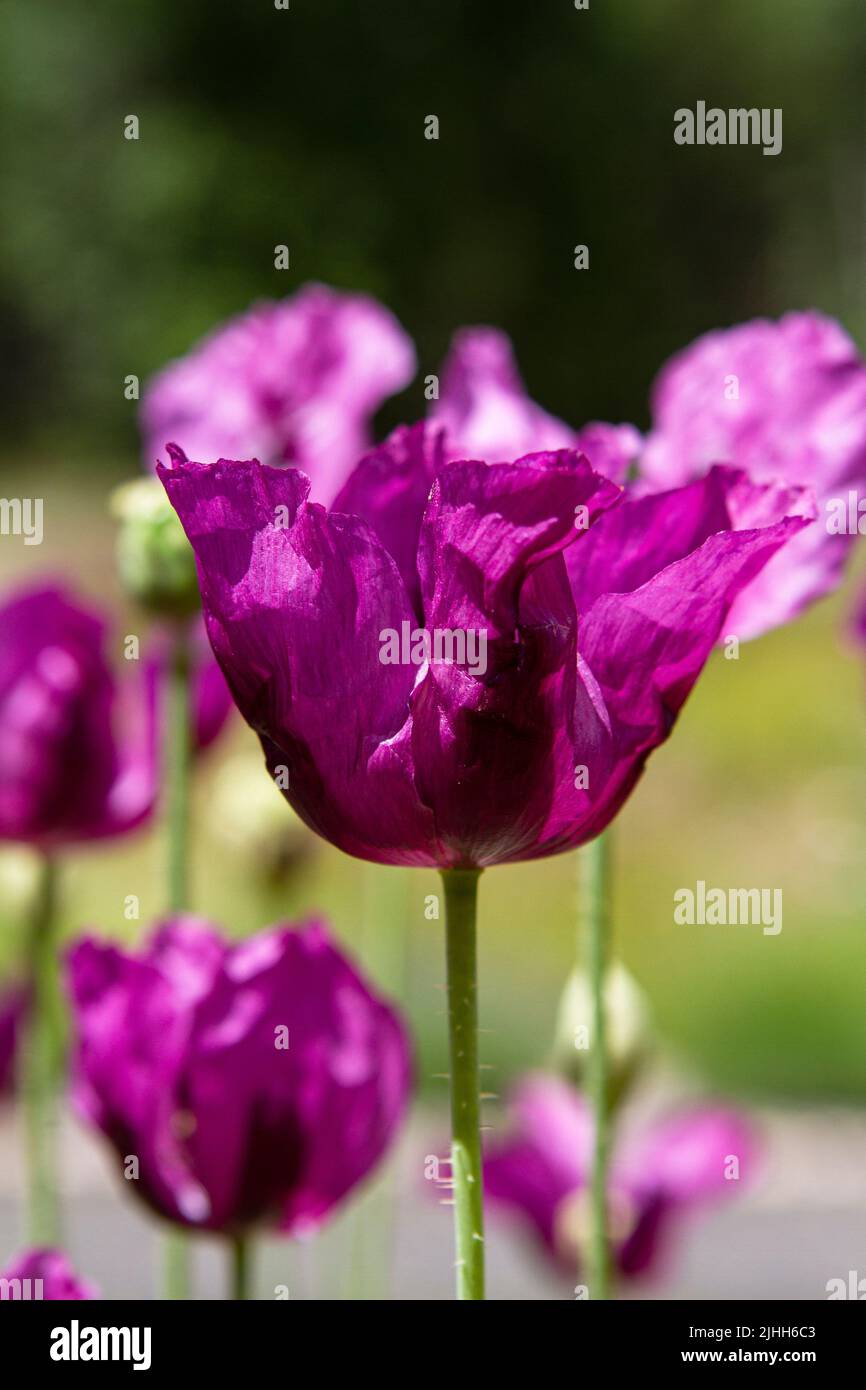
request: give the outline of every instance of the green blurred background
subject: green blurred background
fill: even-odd
[[[116,610],[115,645],[142,622],[123,608],[114,575],[107,492],[140,467],[134,405],[122,395],[126,374],[147,375],[228,314],[314,278],[379,295],[399,316],[420,349],[417,382],[381,413],[380,429],[423,411],[422,376],[438,367],[451,334],[461,323],[494,322],[511,332],[532,395],[576,426],[591,417],[647,422],[647,389],[663,358],[709,327],[813,304],[837,317],[865,345],[863,86],[866,22],[861,0],[593,0],[587,13],[562,0],[533,5],[439,0],[350,5],[332,0],[293,0],[287,13],[265,0],[45,0],[4,0],[0,71],[0,312],[8,340],[1,379],[3,494],[45,496],[45,545],[36,551],[9,537],[0,543],[2,583],[58,571]],[[649,994],[666,1046],[711,1089],[765,1099],[866,1098],[866,664],[844,636],[857,580],[794,626],[742,648],[737,662],[714,656],[670,743],[659,752],[615,829],[617,947]],[[423,917],[434,876],[367,869],[321,846],[278,894],[233,850],[212,789],[226,756],[256,751],[240,723],[200,768],[196,887],[199,907],[241,933],[285,912],[324,910],[406,1001],[420,1041],[420,1080],[444,1070],[442,926]],[[501,1089],[516,1071],[546,1058],[559,992],[575,951],[575,861],[572,857],[488,873],[482,885],[484,1054]],[[147,835],[68,858],[66,924],[122,932],[124,896],[138,893],[145,921],[163,910],[160,837]],[[673,144],[673,110],[701,99],[716,105],[784,108],[784,152],[773,160],[754,148],[680,148]],[[672,893],[701,877],[713,885],[783,887],[784,928],[775,938],[754,927],[675,927]],[[2,967],[14,970],[20,934],[13,887],[3,899]],[[382,909],[396,928],[375,941],[363,923]],[[290,245],[292,270],[273,270],[274,244]],[[574,244],[589,244],[590,271],[573,270]],[[141,140],[123,140],[124,115],[139,115]],[[439,115],[440,141],[423,139],[424,116]]]

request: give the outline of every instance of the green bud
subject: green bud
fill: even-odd
[[[606,1035],[611,1098],[616,1104],[629,1086],[648,1055],[651,1043],[651,1032],[649,1010],[644,994],[631,974],[616,961],[607,970],[605,980]],[[554,1049],[554,1065],[579,1086],[585,1082],[587,1062],[592,1044],[592,1008],[589,981],[585,971],[575,969],[569,977],[562,995],[558,1011]]]
[[[22,845],[12,845],[0,848],[0,898],[10,919],[26,920],[34,910],[39,895],[42,870],[41,856],[38,851]]]
[[[156,616],[183,619],[198,611],[200,603],[194,555],[183,529],[158,479],[143,478],[120,486],[111,495],[110,510],[119,522],[116,552],[121,582],[125,590],[142,608]]]
[[[308,857],[312,849],[313,837],[280,792],[264,764],[260,754],[236,754],[223,763],[213,780],[209,801],[209,818],[212,834],[243,866],[245,870],[265,884],[275,886],[285,883]]]

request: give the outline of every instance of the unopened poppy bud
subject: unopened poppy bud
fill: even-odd
[[[121,581],[126,592],[145,610],[162,617],[185,618],[197,612],[200,602],[194,555],[181,526],[160,485],[156,480],[142,478],[119,487],[111,494],[111,511],[119,522],[116,554]]]
[[[649,1009],[643,992],[628,970],[617,961],[607,970],[605,984],[606,1040],[612,1100],[616,1101],[627,1088],[648,1054],[651,1038]],[[584,971],[575,969],[569,977],[559,1003],[553,1056],[557,1068],[572,1080],[581,1084],[585,1079],[587,1063],[592,1046],[592,1003],[588,977]]]
[[[267,774],[260,757],[240,754],[225,762],[215,777],[210,802],[210,819],[214,836],[239,858],[246,869],[266,882],[282,884],[311,851],[313,839],[300,819],[286,802],[277,784]],[[243,816],[237,816],[237,805],[243,806]]]
[[[0,894],[9,917],[25,919],[33,912],[40,890],[42,871],[42,861],[39,852],[24,845],[4,846],[0,854]]]

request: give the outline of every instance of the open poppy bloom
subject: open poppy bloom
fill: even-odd
[[[593,422],[577,430],[551,415],[530,398],[523,383],[509,337],[497,328],[482,326],[462,329],[456,334],[442,369],[440,398],[430,411],[430,423],[445,431],[450,459],[482,458],[492,462],[513,459],[535,452],[571,448],[586,454],[593,468],[615,483],[624,484],[629,468],[641,452],[641,435],[632,425]]]
[[[379,1000],[318,923],[296,930],[275,926],[237,945],[228,944],[210,924],[185,916],[163,924],[140,953],[128,953],[106,942],[86,938],[72,949],[69,966],[73,1021],[77,1036],[76,1101],[83,1116],[103,1131],[133,1189],[161,1216],[191,1228],[237,1235],[262,1225],[297,1235],[313,1229],[373,1168],[395,1136],[406,1107],[410,1086],[409,1042],[396,1012]]]
[[[391,313],[373,299],[311,283],[280,302],[262,302],[224,324],[187,354],[158,373],[144,392],[141,409],[146,465],[151,468],[168,439],[179,438],[196,457],[255,456],[270,464],[300,466],[312,477],[316,497],[329,502],[371,439],[369,431],[373,414],[387,397],[406,386],[416,369],[413,344]]]
[[[614,1148],[608,1188],[608,1220],[616,1267],[623,1277],[647,1276],[663,1268],[678,1222],[708,1202],[736,1194],[751,1172],[755,1142],[743,1118],[716,1106],[677,1113],[640,1132],[627,1135]],[[589,1106],[567,1082],[552,1076],[539,1075],[526,1078],[516,1091],[511,1107],[513,1134],[489,1148],[484,1164],[485,1191],[490,1203],[514,1214],[536,1237],[550,1257],[571,1274],[579,1272],[589,1230],[589,1181],[592,1162],[593,1128]]]
[[[441,462],[447,447],[427,425],[400,431],[360,464],[330,512],[309,501],[305,475],[252,462],[191,463],[179,457],[158,471],[195,551],[208,635],[239,709],[261,739],[270,771],[298,813],[314,830],[348,853],[382,863],[469,868],[536,858],[576,847],[603,831],[631,791],[650,752],[665,740],[718,637],[734,599],[776,552],[808,523],[809,502],[801,490],[753,483],[739,470],[719,468],[684,488],[629,501],[575,450],[537,453],[511,463]]]
[[[841,580],[844,565],[857,534],[860,504],[866,512],[866,365],[847,333],[833,320],[814,312],[789,313],[777,321],[757,320],[706,334],[674,357],[661,369],[652,392],[653,425],[640,464],[641,485],[657,489],[679,486],[704,474],[711,465],[721,461],[745,469],[754,481],[811,486],[819,505],[819,521],[778,554],[742,593],[731,611],[730,630],[745,639],[792,619],[810,603],[832,591]]]

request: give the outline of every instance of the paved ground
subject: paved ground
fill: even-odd
[[[669,1276],[664,1282],[630,1290],[630,1296],[712,1300],[778,1298],[796,1300],[826,1298],[826,1282],[854,1270],[866,1278],[866,1117],[845,1110],[762,1115],[765,1142],[762,1178],[734,1203],[703,1215],[682,1230]],[[154,1226],[108,1166],[103,1150],[69,1120],[61,1134],[68,1244],[79,1270],[114,1298],[152,1297],[158,1288],[159,1248]],[[358,1296],[381,1298],[387,1289],[380,1277],[383,1221],[388,1215],[385,1192],[375,1193],[310,1246],[272,1240],[262,1243],[257,1264],[257,1296],[273,1299],[277,1285],[287,1285],[291,1299]],[[392,1285],[402,1300],[446,1299],[451,1293],[451,1213],[429,1196],[419,1175],[419,1155],[430,1150],[430,1135],[441,1132],[437,1116],[423,1116],[408,1133],[396,1166],[399,1175]],[[489,1233],[490,1297],[505,1300],[567,1299],[573,1296],[568,1281],[554,1277],[516,1233],[493,1222]],[[8,1109],[0,1117],[0,1263],[20,1245],[20,1143]],[[196,1241],[195,1267],[199,1297],[222,1298],[223,1258],[218,1240]]]

